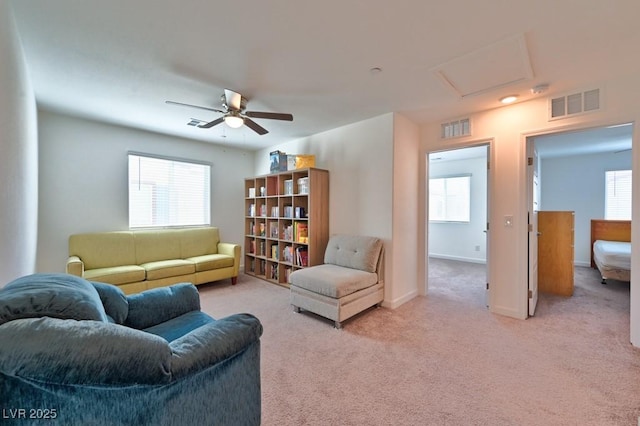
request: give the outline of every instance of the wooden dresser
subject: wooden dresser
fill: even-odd
[[[538,246],[538,291],[572,297],[574,285],[574,211],[538,211],[538,229],[539,233]]]

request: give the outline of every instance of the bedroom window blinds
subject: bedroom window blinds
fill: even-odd
[[[632,182],[632,170],[618,170],[616,171],[605,171],[606,186],[605,195],[605,219],[610,220],[631,220]]]
[[[166,227],[210,225],[210,185],[211,165],[209,164],[151,156],[144,154],[129,153],[128,157],[129,203],[129,228],[152,227]]]
[[[429,221],[460,222],[470,222],[470,185],[471,175],[458,175],[453,176],[429,179]]]

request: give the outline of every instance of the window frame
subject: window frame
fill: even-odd
[[[455,174],[429,177],[429,202],[428,223],[454,223],[467,224],[471,223],[471,197],[472,173],[459,173]],[[467,183],[466,188],[466,211],[466,219],[451,219],[447,214],[447,207],[452,196],[447,193],[446,184],[449,179],[458,179],[464,177]],[[434,191],[432,189],[432,182],[437,180],[443,180],[445,185],[444,192],[444,218],[432,219],[432,209],[434,205],[433,199],[434,195]]]
[[[631,220],[632,214],[633,184],[632,169],[617,169],[615,170],[606,170],[604,182],[605,186],[604,203],[604,216],[605,220]],[[611,207],[610,194],[610,174],[614,174],[614,185],[618,182],[622,182],[622,178],[628,182],[629,186],[628,190],[625,189],[623,196],[628,194],[628,197],[617,200],[616,204],[628,202],[628,205]],[[621,174],[620,178],[615,177],[616,172]],[[628,209],[628,215],[621,215],[621,213],[626,213]]]
[[[213,165],[211,162],[131,151],[127,153],[127,189],[128,215],[129,229],[149,229],[180,228],[206,226],[211,226],[211,193],[212,171]],[[198,214],[202,220],[192,221],[180,221],[175,219],[180,217],[175,215],[175,209],[180,207],[174,204],[171,208],[172,201],[170,199],[165,207],[167,220],[160,222],[142,224],[138,219],[134,224],[132,214],[132,202],[133,200],[131,190],[134,185],[140,185],[140,177],[132,181],[132,161],[136,158],[165,161],[173,163],[179,167],[202,166],[206,167],[202,171],[203,182],[201,182],[204,198],[200,203],[200,210]],[[165,189],[167,196],[179,194],[180,190],[174,185],[169,184]],[[155,181],[151,178],[149,185],[156,185]],[[180,177],[180,173],[172,175],[172,178]],[[150,216],[154,216],[154,220],[158,212],[153,212]],[[189,198],[181,198],[182,203]]]

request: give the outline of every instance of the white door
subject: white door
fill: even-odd
[[[537,153],[533,139],[527,139],[527,175],[528,215],[528,293],[528,316],[534,316],[538,298],[538,212],[540,208],[539,202],[540,198],[539,177],[539,163]]]
[[[490,145],[486,145],[486,152],[487,166],[486,173],[487,190],[486,199],[486,226],[485,231],[486,240],[485,238],[486,248],[485,250],[486,254],[486,287],[485,304],[487,308],[490,308],[490,263],[489,258],[491,250],[490,249],[490,234],[489,229],[490,207],[491,203],[490,199],[491,193],[490,189],[491,187],[490,171],[491,167],[491,158]]]

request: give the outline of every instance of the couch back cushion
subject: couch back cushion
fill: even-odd
[[[92,321],[74,321],[46,317],[22,319],[0,325],[0,341],[11,341],[10,345],[0,345],[0,368],[4,374],[50,383],[89,385],[128,385],[133,386],[166,384],[171,381],[171,351],[167,342],[161,337],[115,324]]]
[[[102,304],[99,294],[90,282],[78,277],[66,274],[33,274],[16,279],[0,290],[0,325],[13,320],[28,318],[49,317],[62,319],[108,321],[107,315]]]
[[[136,265],[136,254],[134,238],[130,231],[118,231],[111,232],[80,234],[71,235],[69,238],[69,256],[78,256],[84,263],[85,269],[93,269],[126,265]]]
[[[361,270],[368,272],[376,272],[378,260],[382,247],[382,241],[378,238],[365,236],[343,235],[332,235],[325,251],[324,263]]]
[[[219,241],[219,231],[217,227],[206,227],[202,228],[191,228],[183,229],[181,233],[182,251],[182,258],[186,258],[210,254],[217,254],[218,252],[217,248]]]
[[[118,286],[106,283],[90,281],[98,293],[106,314],[111,321],[117,324],[123,324],[128,315],[128,301],[126,295]]]
[[[140,265],[149,262],[181,258],[181,234],[182,230],[176,229],[165,229],[161,230],[152,230],[134,231],[134,235],[136,251],[136,264]]]

